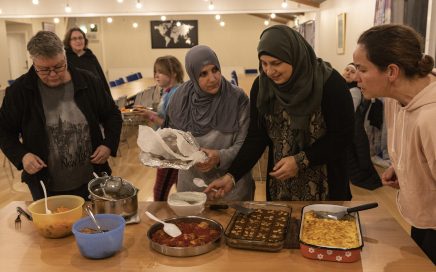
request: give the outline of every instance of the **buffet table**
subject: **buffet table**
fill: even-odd
[[[21,230],[16,230],[14,226],[17,206],[26,207],[28,203],[15,201],[0,210],[0,260],[2,271],[63,271],[208,271],[354,271],[392,271],[397,272],[408,271],[435,271],[435,267],[408,235],[388,212],[383,207],[361,212],[360,217],[364,239],[364,244],[361,260],[353,263],[339,263],[307,259],[302,257],[298,249],[284,249],[275,253],[236,249],[228,247],[223,238],[219,248],[203,255],[192,257],[169,257],[156,252],[150,248],[147,231],[154,222],[145,216],[144,211],[148,210],[161,218],[173,217],[174,213],[170,209],[165,202],[139,202],[140,223],[126,226],[123,249],[114,256],[100,260],[92,260],[82,257],[77,247],[73,236],[60,239],[46,239],[39,235],[33,225],[22,216]],[[206,208],[202,215],[216,220],[226,227],[234,211],[231,207],[227,210],[213,211]],[[313,203],[305,202],[287,202],[293,209],[292,216],[299,218],[302,207]],[[364,202],[327,202],[347,206],[359,205]]]
[[[113,87],[110,88],[113,99],[116,100],[120,97],[123,96],[127,96],[128,99],[133,96],[142,91],[148,87],[153,85],[155,84],[154,79],[150,78],[143,78],[141,79],[124,83],[124,84]]]

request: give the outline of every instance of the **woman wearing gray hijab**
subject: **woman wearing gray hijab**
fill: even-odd
[[[190,49],[185,58],[185,67],[190,79],[181,85],[170,101],[166,123],[169,127],[184,131],[188,131],[192,133],[202,149],[208,155],[208,160],[204,163],[200,163],[188,170],[180,170],[178,178],[177,191],[204,191],[193,183],[193,178],[201,178],[208,184],[226,173],[244,141],[249,124],[249,100],[243,90],[233,85],[222,76],[219,62],[215,52],[205,45],[198,45]],[[225,200],[254,200],[254,183],[250,170],[239,177],[239,179],[233,191],[226,195]]]
[[[258,47],[258,54],[260,65],[260,74],[253,84],[250,95],[250,125],[247,138],[225,176],[213,181],[205,191],[211,199],[225,196],[233,187],[232,179],[237,180],[253,167],[268,145],[269,147],[267,187],[267,200],[351,200],[351,195],[346,164],[346,148],[351,143],[354,125],[352,99],[342,76],[327,63],[317,57],[311,47],[298,32],[284,25],[278,25],[266,29],[261,35]],[[212,190],[218,188],[218,193]]]

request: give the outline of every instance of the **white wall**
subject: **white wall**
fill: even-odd
[[[352,55],[355,48],[357,40],[361,33],[367,29],[373,26],[375,6],[375,0],[354,0],[350,1],[338,0],[328,0],[321,4],[318,21],[316,27],[316,32],[318,37],[316,47],[318,56],[331,63],[334,68],[341,72],[345,66],[353,60]],[[337,15],[344,12],[346,13],[345,53],[339,56],[336,52],[336,19]]]
[[[99,24],[99,42],[89,43],[89,48],[94,51],[110,80],[135,72],[141,71],[145,77],[153,77],[153,64],[156,58],[163,55],[174,55],[184,64],[184,58],[188,49],[151,49],[150,20],[159,20],[159,17],[114,17],[111,24],[106,23],[105,18],[77,18],[76,25],[95,23]],[[198,19],[198,29],[199,44],[209,45],[218,55],[225,76],[234,68],[239,74],[246,68],[258,68],[256,48],[260,34],[265,27],[262,19],[253,16],[243,15],[222,15],[227,25],[221,28],[212,15],[177,16],[176,19],[185,20]],[[139,27],[135,30],[132,26],[133,21],[139,23]]]
[[[46,18],[28,19],[22,18],[24,19],[0,19],[0,84],[0,88],[4,88],[7,87],[7,80],[11,79],[10,76],[9,61],[7,39],[7,31],[16,32],[26,32],[26,45],[28,41],[37,31],[42,30],[42,22],[52,22],[53,18]],[[57,35],[62,39],[65,32],[65,25],[66,19],[61,19],[60,23],[55,26],[55,30]],[[30,58],[29,60],[29,65],[31,65]]]

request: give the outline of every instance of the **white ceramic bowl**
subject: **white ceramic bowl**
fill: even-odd
[[[197,215],[201,213],[204,209],[207,198],[207,194],[200,192],[175,192],[177,193],[170,194],[167,203],[177,216],[184,216]]]

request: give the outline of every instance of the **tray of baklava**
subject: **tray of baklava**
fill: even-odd
[[[265,202],[260,203],[254,202],[245,202],[241,205],[251,210],[249,214],[236,210],[226,228],[225,235],[227,245],[231,247],[246,249],[268,251],[280,251],[284,246],[285,238],[287,233],[290,229],[290,223],[292,208],[285,204]]]

